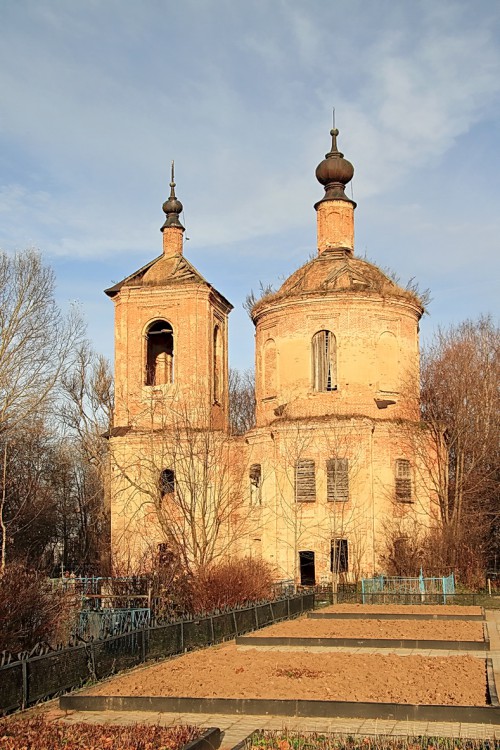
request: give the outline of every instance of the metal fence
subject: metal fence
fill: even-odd
[[[314,593],[310,592],[283,599],[258,604],[195,619],[187,619],[133,631],[105,639],[35,655],[23,655],[19,658],[7,660],[0,668],[0,714],[22,708],[60,693],[81,686],[84,682],[99,680],[148,660],[159,659],[217,643],[260,628],[278,621],[288,619],[314,608]]]
[[[491,606],[491,599],[488,605],[488,595],[484,592],[455,592],[451,594],[447,589],[445,602],[443,594],[426,592],[425,599],[422,598],[420,593],[403,593],[402,591],[390,593],[381,591],[363,594],[360,581],[358,584],[343,584],[338,586],[336,597],[336,604],[394,604],[433,605]],[[331,585],[322,585],[313,587],[301,588],[315,593],[315,607],[319,608],[329,604],[333,604],[333,594]]]
[[[437,577],[425,578],[421,570],[420,576],[416,578],[388,577],[383,575],[368,579],[361,579],[362,603],[374,603],[374,595],[380,603],[422,603],[427,602],[437,603],[441,602],[446,604],[448,599],[454,596],[455,592],[454,574],[452,573],[447,577]]]
[[[79,612],[79,617],[76,629],[77,636],[83,640],[101,640],[111,636],[122,634],[130,631],[149,627],[151,620],[151,610],[148,608],[132,608],[128,609],[120,608],[108,608],[99,610],[83,610]]]

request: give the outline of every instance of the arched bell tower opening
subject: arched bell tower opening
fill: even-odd
[[[146,332],[146,352],[145,385],[151,386],[156,385],[171,384],[174,379],[174,337],[172,325],[167,320],[157,320],[149,325]]]

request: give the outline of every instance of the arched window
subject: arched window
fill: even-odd
[[[331,331],[321,330],[314,335],[312,339],[312,370],[313,390],[317,392],[323,392],[332,391],[337,389],[337,363],[336,340],[335,336]]]
[[[221,403],[222,385],[222,339],[219,325],[215,325],[213,335],[213,399],[214,403]]]
[[[171,469],[165,469],[160,472],[159,487],[161,496],[170,495],[175,493],[175,472]]]
[[[147,348],[146,357],[146,364],[145,385],[157,385],[173,383],[173,363],[174,349],[173,330],[171,324],[164,320],[158,320],[149,325],[146,335]]]

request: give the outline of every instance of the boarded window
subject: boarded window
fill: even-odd
[[[323,392],[332,391],[337,389],[337,363],[336,340],[334,335],[331,331],[323,330],[318,332],[313,336],[312,343],[312,369],[313,389],[317,392]]]
[[[175,491],[175,472],[171,469],[164,469],[160,475],[160,492],[162,496],[169,494],[173,494]]]
[[[261,499],[262,473],[261,464],[254,464],[250,466],[249,474],[250,484],[250,501],[252,505],[261,505]]]
[[[333,458],[326,461],[327,471],[327,501],[331,502],[334,501],[346,502],[349,498],[349,485],[348,462],[348,458]]]
[[[314,461],[308,459],[298,460],[295,467],[295,494],[297,502],[314,502],[316,499],[315,472],[315,465]]]
[[[145,385],[157,385],[173,383],[173,359],[174,349],[173,330],[171,324],[164,320],[157,320],[149,326],[146,335],[146,362]]]
[[[411,467],[409,460],[405,459],[396,459],[396,466],[395,485],[396,489],[396,499],[401,502],[412,502],[412,496]]]
[[[348,543],[347,539],[336,539],[331,540],[330,561],[330,572],[347,573],[349,568],[348,549]]]

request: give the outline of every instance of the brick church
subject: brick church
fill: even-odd
[[[194,567],[231,556],[260,556],[272,565],[277,579],[292,579],[305,585],[332,581],[332,574],[349,581],[379,572],[389,544],[403,544],[417,524],[428,527],[436,522],[436,505],[432,479],[432,447],[419,415],[419,323],[424,307],[415,293],[398,285],[374,265],[354,254],[354,202],[344,192],[355,170],[337,147],[338,130],[331,130],[332,147],[315,171],[325,193],[315,205],[317,220],[317,255],[292,274],[277,291],[258,300],[251,311],[255,330],[255,426],[244,435],[230,435],[228,387],[228,317],[233,305],[196,270],[183,253],[182,203],[176,197],[173,173],[170,196],[164,204],[163,254],[105,292],[115,303],[115,370],[116,400],[113,429],[110,436],[112,545],[115,562],[132,570],[151,565],[162,555],[173,556]]]

